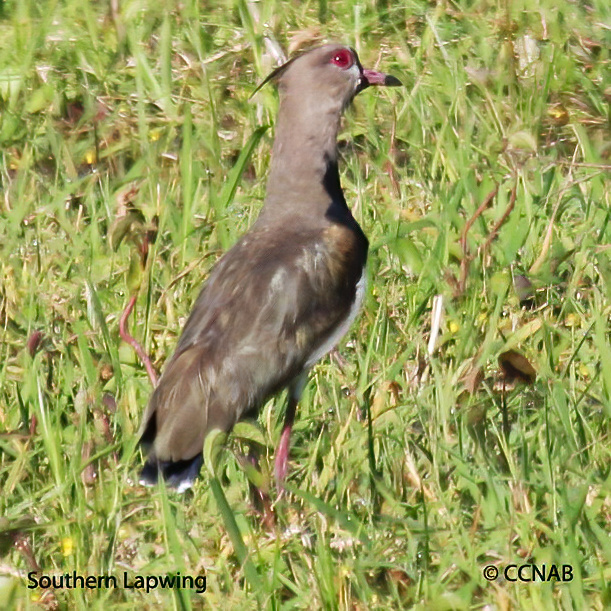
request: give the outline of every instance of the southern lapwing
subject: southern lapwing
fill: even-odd
[[[368,241],[346,203],[340,184],[336,141],[342,112],[359,92],[372,85],[401,86],[395,77],[363,68],[354,49],[332,43],[308,51],[276,69],[267,79],[279,82],[280,103],[265,203],[255,224],[216,264],[196,301],[178,343],[149,402],[141,427],[141,442],[149,451],[140,482],[153,485],[161,474],[167,484],[180,490],[191,487],[201,467],[204,439],[213,428],[229,432],[236,422],[256,414],[269,397],[288,386],[288,399],[284,426],[275,457],[275,477],[280,486],[286,476],[290,435],[296,408],[310,368],[339,342],[354,320],[363,298]]]

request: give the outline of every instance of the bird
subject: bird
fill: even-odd
[[[237,422],[256,415],[263,404],[285,387],[288,393],[284,423],[275,458],[274,470],[276,482],[281,488],[287,474],[291,432],[298,403],[311,367],[339,343],[358,313],[364,296],[368,239],[350,211],[339,180],[337,138],[341,117],[356,95],[371,86],[401,86],[398,78],[378,71],[364,69],[354,48],[332,43],[310,49],[275,69],[259,86],[273,80],[278,85],[280,100],[265,199],[261,212],[251,228],[216,263],[195,302],[175,349],[144,412],[139,441],[147,455],[139,483],[152,486],[162,477],[168,486],[181,492],[193,486],[203,463],[204,438],[215,428],[228,433]]]

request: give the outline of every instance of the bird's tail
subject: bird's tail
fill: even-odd
[[[140,475],[139,482],[143,485],[152,486],[156,484],[161,476],[167,485],[181,493],[192,487],[198,476],[201,467],[203,463],[203,455],[199,454],[190,459],[175,461],[159,461],[155,455],[150,453]]]

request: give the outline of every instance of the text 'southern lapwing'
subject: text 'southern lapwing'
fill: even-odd
[[[285,421],[275,460],[276,481],[283,483],[287,470],[290,435],[296,407],[310,368],[339,342],[356,316],[363,298],[368,240],[349,210],[340,185],[336,139],[342,113],[357,93],[372,85],[399,86],[401,81],[392,76],[363,68],[354,49],[331,43],[306,52],[276,69],[268,78],[279,82],[280,104],[264,208],[254,225],[217,263],[197,299],[177,345],[150,400],[141,428],[141,442],[149,451],[140,482],[153,485],[161,475],[171,487],[183,490],[191,486],[200,471],[205,436],[213,429],[230,430],[237,421],[255,415],[266,400],[285,387],[289,387]]]

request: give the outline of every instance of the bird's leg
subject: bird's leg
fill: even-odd
[[[260,515],[263,523],[268,530],[273,530],[275,523],[275,518],[272,506],[268,492],[249,480],[249,485],[253,507],[255,511]],[[250,444],[249,448],[249,452],[247,456],[242,459],[251,464],[255,469],[259,470],[259,454],[254,444]]]
[[[276,451],[275,464],[275,477],[278,488],[282,491],[284,482],[288,469],[288,459],[290,444],[290,438],[295,415],[296,408],[304,386],[307,380],[307,372],[303,372],[296,380],[291,383],[288,393],[288,400],[283,428],[278,446]]]
[[[283,485],[288,469],[288,458],[291,434],[294,418],[297,403],[291,395],[289,395],[284,424],[279,443],[276,451],[275,464],[275,476],[277,485],[279,489],[283,489]]]
[[[149,356],[139,342],[129,333],[127,325],[129,317],[136,303],[140,286],[140,282],[139,284],[131,289],[133,293],[119,320],[119,333],[121,338],[132,347],[144,365],[149,376],[153,388],[157,387],[158,377]],[[138,241],[140,254],[140,263],[141,273],[143,274],[146,268],[150,243],[154,242],[156,234],[156,228],[146,232],[141,242]]]
[[[138,296],[136,291],[131,297],[120,318],[119,325],[119,331],[120,337],[134,349],[143,364],[144,364],[150,379],[151,383],[154,388],[157,386],[158,378],[149,356],[141,345],[128,331],[127,324],[129,317],[135,305]]]

